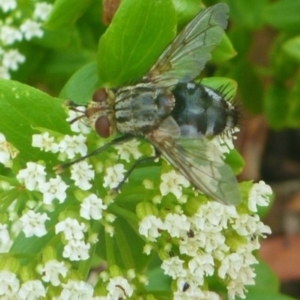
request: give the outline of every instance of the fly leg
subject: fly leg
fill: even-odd
[[[98,154],[104,151],[108,148],[116,144],[122,143],[130,140],[134,138],[133,136],[129,135],[125,135],[111,141],[99,148],[91,152],[86,155],[79,158],[70,162],[65,163],[61,164],[58,165],[53,168],[54,170],[57,174],[61,173],[68,168],[73,165],[88,158]]]
[[[142,158],[138,159],[130,168],[126,173],[124,177],[120,183],[119,183],[117,187],[113,188],[112,191],[117,193],[125,182],[129,177],[135,168],[140,165],[146,163],[151,162],[158,158],[161,154],[155,148],[155,155],[153,156]]]

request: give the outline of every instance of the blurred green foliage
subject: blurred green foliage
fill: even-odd
[[[124,41],[124,57],[129,55],[131,59],[117,58],[113,49],[108,49],[102,46],[102,51],[97,51],[100,38],[107,28],[102,22],[102,3],[98,0],[81,1],[67,0],[58,0],[44,27],[46,32],[43,38],[23,47],[22,51],[27,55],[26,63],[13,75],[13,79],[36,86],[45,86],[53,95],[58,95],[70,77],[83,66],[90,73],[85,74],[86,79],[80,86],[68,83],[61,94],[62,97],[71,96],[74,101],[81,102],[88,102],[92,90],[104,80],[110,79],[110,85],[119,85],[126,77],[133,81],[140,77],[175,34],[174,22],[174,13],[170,9],[166,0],[164,15],[158,14],[153,24],[149,23],[149,28],[142,29],[139,34],[129,34],[125,29],[120,31],[118,24],[110,29],[110,39],[117,32]],[[300,126],[300,83],[298,70],[300,61],[300,2],[292,0],[281,0],[277,1],[265,0],[223,0],[230,6],[230,22],[227,32],[236,52],[236,56],[230,60],[221,62],[218,58],[217,49],[215,56],[218,66],[210,69],[206,74],[232,78],[238,82],[238,92],[239,98],[245,108],[252,114],[264,114],[270,126],[275,129]],[[173,0],[177,18],[177,23],[180,28],[197,13],[201,5],[200,0]],[[141,21],[131,17],[137,13],[133,12],[126,20],[130,29],[134,24],[138,30]],[[203,3],[208,6],[220,1],[207,0]],[[122,19],[126,18],[121,10],[116,17]],[[97,67],[87,67],[94,62],[98,59]],[[122,71],[115,76],[116,64]],[[143,10],[143,2],[138,2],[138,9]],[[95,77],[91,77],[95,72],[97,68],[99,74]],[[157,8],[153,4],[152,11]],[[100,44],[105,43],[104,38]],[[160,31],[163,25],[164,31]],[[99,65],[105,68],[99,69]]]
[[[230,24],[227,32],[233,45],[237,52],[237,56],[222,66],[217,72],[237,80],[239,87],[238,92],[244,107],[252,114],[264,113],[270,127],[277,129],[288,127],[296,128],[300,126],[299,109],[300,104],[299,73],[300,51],[300,1],[282,0],[277,1],[263,0],[248,1],[244,0],[224,0],[230,6]],[[216,1],[205,1],[210,5]]]
[[[100,0],[57,0],[52,12],[44,26],[45,34],[43,38],[20,46],[20,50],[27,56],[26,61],[11,78],[36,87],[41,87],[53,95],[71,99],[76,102],[83,103],[88,102],[97,86],[105,84],[109,86],[120,85],[137,80],[143,75],[176,34],[176,25],[181,28],[197,13],[201,6],[200,0],[173,0],[174,7],[170,6],[171,0],[160,1],[160,7],[144,5],[143,1],[137,1],[137,11],[143,11],[143,16],[150,19],[146,27],[142,17],[136,19],[132,10],[129,16],[125,4],[116,16],[117,21],[108,29],[106,37],[99,40],[108,27],[102,24],[102,4]],[[209,75],[232,78],[238,82],[238,96],[244,107],[252,114],[264,114],[270,126],[276,129],[287,127],[300,127],[300,80],[298,71],[300,60],[300,1],[290,0],[273,1],[269,0],[223,0],[230,6],[230,21],[227,32],[229,40],[225,38],[213,56],[213,62],[207,68],[203,76]],[[56,122],[59,118],[54,116],[58,113],[61,119],[65,118],[60,102],[51,103],[53,99],[30,88],[17,86],[6,87],[6,83],[2,83],[1,88],[11,92],[11,99],[15,98],[16,90],[26,106],[20,109],[24,114],[19,116],[22,120],[28,118],[30,122],[21,124],[32,131],[34,127],[45,127],[55,130],[57,126],[65,133],[64,125]],[[16,103],[7,101],[3,97],[2,102],[4,106],[1,123],[7,127],[8,137],[21,147],[23,155],[36,155],[29,152],[30,142],[29,138],[32,132],[14,131],[14,119],[10,117]],[[268,279],[273,284],[262,287],[269,287],[270,299],[289,299],[278,294],[278,283],[264,266],[258,268],[260,278]],[[266,292],[254,288],[249,295],[253,295],[253,299]],[[39,110],[35,111],[31,108],[37,103],[40,98],[44,103],[39,102]],[[40,118],[40,110],[47,111],[47,118]],[[122,58],[117,55],[120,51],[117,47],[121,39]],[[208,6],[221,1],[208,1],[204,4]],[[116,43],[114,49],[108,48],[106,44]]]

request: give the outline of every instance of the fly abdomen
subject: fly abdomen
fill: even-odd
[[[214,136],[220,134],[226,130],[235,126],[237,122],[237,111],[220,93],[212,89],[199,84],[191,83],[184,84],[179,84],[174,88],[173,93],[175,97],[175,106],[172,112],[172,116],[180,127],[182,136],[200,137],[203,136]]]

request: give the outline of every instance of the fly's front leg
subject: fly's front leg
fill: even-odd
[[[125,135],[111,141],[99,148],[91,152],[86,155],[79,158],[70,162],[65,163],[61,164],[58,165],[53,168],[54,170],[57,174],[61,173],[68,168],[73,165],[88,158],[98,154],[104,151],[110,147],[114,145],[128,141],[134,138],[133,136],[129,135]]]

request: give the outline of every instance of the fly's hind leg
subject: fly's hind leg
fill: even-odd
[[[126,173],[124,177],[120,183],[119,182],[118,186],[112,189],[112,192],[117,193],[131,174],[137,166],[154,161],[156,159],[161,155],[160,152],[159,153],[157,149],[155,149],[155,155],[153,156],[141,158],[135,161],[135,162]]]

